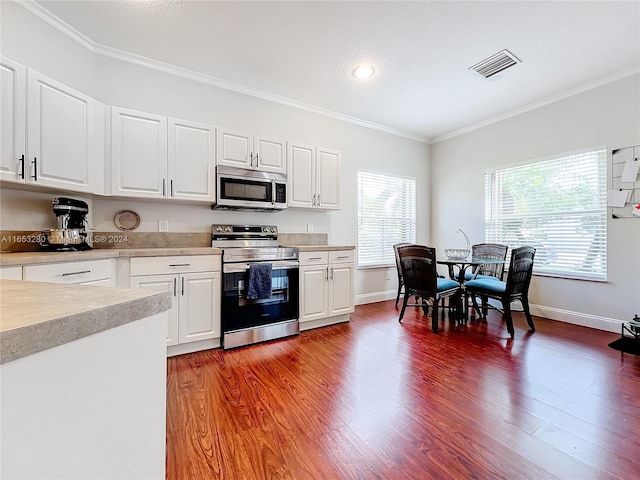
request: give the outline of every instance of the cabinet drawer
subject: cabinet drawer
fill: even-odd
[[[0,268],[0,279],[17,280],[22,280],[22,266],[8,266]]]
[[[221,257],[218,255],[191,255],[189,256],[173,256],[151,257],[139,257],[131,258],[130,263],[130,276],[179,273],[220,271],[221,267]]]
[[[112,278],[112,261],[108,259],[103,260],[82,261],[39,265],[28,265],[24,267],[24,280],[73,284],[98,281]]]
[[[327,251],[318,251],[314,252],[299,252],[299,261],[300,265],[328,264],[328,258],[329,256]]]
[[[340,251],[329,251],[329,263],[333,264],[340,263],[354,263],[354,250],[342,250]]]

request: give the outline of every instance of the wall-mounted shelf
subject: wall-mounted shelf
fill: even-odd
[[[628,161],[640,162],[640,145],[631,146],[612,150],[611,159],[611,175],[610,190],[616,190],[629,191],[629,196],[627,202],[624,207],[609,207],[612,218],[636,218],[640,219],[640,216],[633,215],[634,207],[640,203],[640,175],[636,175],[635,181],[626,182],[622,182],[623,172]]]

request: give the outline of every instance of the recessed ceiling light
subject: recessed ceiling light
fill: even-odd
[[[353,76],[359,79],[367,79],[371,77],[372,77],[375,72],[374,68],[372,66],[368,65],[364,65],[357,67],[353,72]]]

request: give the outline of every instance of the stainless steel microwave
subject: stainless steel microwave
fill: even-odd
[[[281,210],[287,208],[287,176],[282,174],[225,166],[217,166],[216,171],[216,185],[217,189],[216,202],[211,208],[261,210]]]

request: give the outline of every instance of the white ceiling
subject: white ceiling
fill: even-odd
[[[155,0],[59,1],[36,2],[101,48],[117,49],[229,82],[229,86],[261,96],[267,96],[354,118],[413,136],[436,140],[640,70],[640,1],[631,1],[385,1],[297,1],[279,2]],[[467,68],[502,49],[508,49],[523,62],[503,72],[499,81],[484,79]],[[378,74],[368,81],[358,81],[351,76],[352,68],[363,61],[373,64]]]

